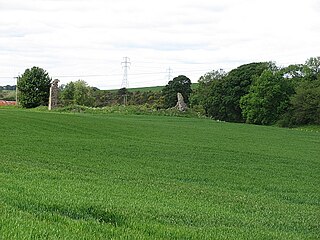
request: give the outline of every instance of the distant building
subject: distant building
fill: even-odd
[[[0,100],[0,106],[3,106],[16,105],[16,101],[12,101]]]

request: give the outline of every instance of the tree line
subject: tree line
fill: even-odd
[[[14,85],[7,85],[5,86],[0,86],[0,91],[5,90],[12,90],[10,91],[16,90],[16,86]]]
[[[132,105],[144,105],[154,109],[165,109],[174,107],[177,101],[177,93],[180,92],[191,110],[200,112],[211,118],[223,121],[249,123],[263,125],[269,125],[278,124],[282,126],[290,126],[306,124],[320,124],[320,57],[309,58],[304,64],[291,65],[286,67],[278,67],[274,62],[256,62],[242,65],[228,72],[221,70],[214,70],[201,76],[196,89],[192,90],[190,79],[183,75],[177,76],[172,80],[160,91],[150,91],[144,92],[131,90],[124,88],[112,91],[104,90],[89,86],[84,80],[73,81],[60,86],[59,105],[64,106],[74,104],[92,107],[100,107],[125,104]],[[46,71],[36,66],[31,69],[27,69],[24,74],[18,77],[19,102],[21,106],[29,108],[47,104],[51,79]]]
[[[201,106],[207,115],[215,119],[233,122],[243,122],[264,125],[278,124],[284,126],[289,126],[307,124],[320,124],[320,57],[308,59],[305,64],[301,64],[291,65],[287,67],[278,67],[272,62],[268,62],[252,63],[243,65],[226,73],[220,70],[207,73],[199,79],[199,86],[192,96],[192,104]]]

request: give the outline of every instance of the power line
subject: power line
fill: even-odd
[[[52,75],[53,78],[73,78],[92,77],[101,77],[118,76],[122,76],[124,75],[119,73],[117,74],[94,74],[76,75]],[[168,70],[166,71],[149,72],[131,73],[130,76],[155,75],[158,74],[168,74]],[[212,70],[204,69],[191,70],[183,69],[179,69],[174,72],[183,72],[187,73],[198,72],[203,72],[210,71]],[[11,79],[14,77],[10,76],[0,76],[0,78],[6,79],[5,78]],[[172,69],[170,67],[171,74],[171,78],[172,76]],[[130,61],[129,63],[128,61],[128,69],[129,67]]]

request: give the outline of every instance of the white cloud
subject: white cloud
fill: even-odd
[[[81,77],[90,84],[103,88],[120,88],[122,77],[121,61],[124,56],[131,56],[132,64],[129,74],[130,86],[164,85],[167,81],[165,71],[170,65],[176,75],[185,74],[195,81],[207,71],[222,68],[229,70],[241,64],[256,61],[266,61],[273,60],[283,64],[304,62],[308,57],[319,55],[320,49],[319,45],[320,37],[318,29],[320,24],[319,9],[319,2],[315,0],[263,0],[259,1],[251,0],[177,0],[173,1],[137,0],[80,0],[0,0],[0,76],[14,76],[35,65],[45,68],[52,76],[74,75],[74,78],[60,78],[63,83],[80,78],[81,75],[102,75],[106,77]],[[11,79],[0,78],[0,85],[10,83]],[[142,74],[152,72],[156,74]]]

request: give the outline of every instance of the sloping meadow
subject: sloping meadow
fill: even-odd
[[[300,131],[280,128],[218,122],[206,119],[135,115],[60,113],[38,112],[10,109],[0,109],[1,128],[0,181],[0,239],[170,239],[315,239],[319,236],[320,132]]]

